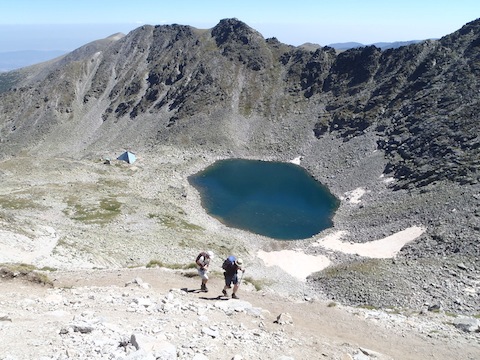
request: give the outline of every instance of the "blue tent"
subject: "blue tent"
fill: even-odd
[[[134,163],[136,160],[136,156],[132,153],[128,151],[126,151],[117,158],[117,160],[120,160],[125,161],[130,164]]]

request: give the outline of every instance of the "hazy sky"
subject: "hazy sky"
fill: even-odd
[[[144,24],[156,25],[177,23],[202,28],[212,28],[222,19],[235,17],[260,32],[265,37],[275,37],[286,44],[299,45],[308,42],[326,45],[333,43],[353,41],[368,44],[374,43],[439,38],[457,30],[467,23],[480,17],[480,0],[308,0],[284,1],[244,0],[240,1],[220,0],[57,0],[0,0],[0,52],[29,49],[40,50],[72,50],[91,41],[103,38],[117,32],[126,33]]]

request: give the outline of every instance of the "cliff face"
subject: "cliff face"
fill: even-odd
[[[422,241],[402,249],[402,256],[410,259],[462,255],[472,260],[471,271],[478,275],[479,198],[480,20],[469,23],[454,33],[434,41],[427,41],[384,51],[372,46],[337,53],[328,46],[311,51],[283,44],[274,38],[264,39],[258,32],[236,19],[224,19],[214,28],[204,30],[178,25],[140,27],[125,36],[117,35],[88,44],[61,58],[19,70],[0,74],[0,159],[40,153],[45,157],[94,158],[128,148],[154,157],[170,146],[209,158],[242,157],[282,160],[303,156],[303,165],[318,179],[327,184],[338,197],[360,185],[371,191],[370,198],[359,206],[342,205],[334,220],[337,228],[347,227],[354,235],[352,241],[363,242],[400,230],[412,223],[424,224],[428,229]],[[170,203],[183,201],[176,188]],[[412,274],[406,264],[402,277],[408,279]],[[360,278],[340,280],[347,286],[359,280]],[[398,270],[387,264],[390,275]],[[391,179],[386,186],[381,179]]]

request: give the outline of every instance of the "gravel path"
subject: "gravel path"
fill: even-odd
[[[239,290],[240,300],[223,300],[218,296],[222,287],[221,276],[211,276],[208,293],[198,292],[199,282],[194,270],[182,271],[138,268],[134,269],[67,271],[58,271],[48,274],[54,284],[53,288],[27,283],[19,279],[0,281],[0,360],[36,359],[144,359],[156,358],[201,359],[299,359],[324,357],[330,359],[458,359],[477,359],[480,354],[479,334],[463,332],[451,325],[452,318],[440,312],[409,313],[385,312],[372,309],[345,307],[331,302],[315,301],[292,301],[264,291],[256,291],[251,284],[244,283]]]

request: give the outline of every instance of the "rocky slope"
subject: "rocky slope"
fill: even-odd
[[[220,278],[213,277],[209,282],[210,292],[199,292],[199,279],[190,277],[191,271],[137,268],[116,270],[72,271],[49,273],[54,287],[25,284],[21,279],[2,281],[0,285],[0,335],[0,359],[10,360],[31,359],[51,360],[56,359],[192,359],[196,360],[219,359],[278,359],[287,360],[311,358],[358,360],[424,359],[431,357],[437,359],[477,359],[480,353],[479,334],[473,331],[480,325],[480,320],[451,316],[436,311],[408,312],[385,312],[372,309],[344,307],[332,302],[304,301],[293,303],[243,284],[241,288],[241,300],[235,300],[218,297],[221,287]]]
[[[344,254],[328,254],[336,260],[333,270],[311,276],[309,284],[319,294],[351,304],[361,303],[376,306],[420,306],[434,303],[456,313],[480,314],[478,299],[480,282],[479,211],[479,68],[480,20],[473,21],[454,33],[443,38],[384,51],[372,46],[337,53],[328,47],[310,51],[267,39],[237,19],[224,19],[214,28],[204,30],[182,25],[143,26],[124,36],[119,34],[81,47],[59,59],[0,75],[0,174],[2,184],[0,221],[14,246],[38,239],[37,233],[53,228],[51,257],[33,257],[36,263],[60,266],[122,266],[148,262],[154,256],[163,261],[187,262],[200,247],[210,246],[223,255],[236,250],[255,264],[260,278],[267,272],[255,255],[256,249],[301,248],[308,253],[328,252],[311,246],[315,239],[281,243],[224,227],[202,214],[197,194],[187,184],[186,177],[219,158],[238,157],[285,161],[301,156],[303,166],[342,200],[348,192],[360,187],[367,191],[359,205],[343,201],[334,219],[335,229],[348,230],[350,242],[364,242],[384,237],[414,224],[427,227],[425,235],[402,250],[395,260],[374,261]],[[138,153],[140,161],[136,167],[126,168],[121,165],[106,168],[99,159],[114,156],[126,148]],[[286,288],[298,289],[286,279]]]

